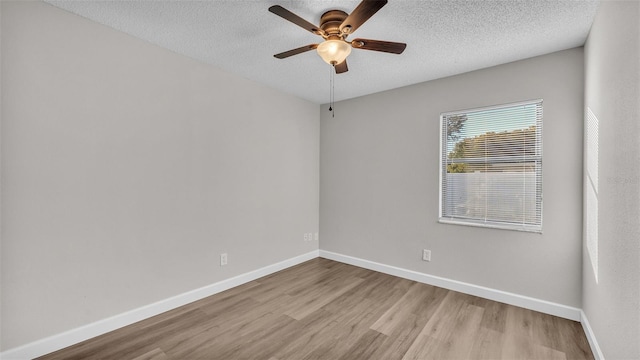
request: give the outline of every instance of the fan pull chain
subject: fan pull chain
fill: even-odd
[[[330,104],[329,111],[332,112],[332,117],[335,117],[334,104],[335,106],[334,102],[335,94],[334,96],[335,90],[335,77],[334,79],[335,73],[335,66],[333,65],[329,68],[330,72]]]

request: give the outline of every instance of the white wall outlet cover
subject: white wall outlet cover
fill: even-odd
[[[431,251],[426,249],[424,249],[422,259],[425,261],[430,261],[431,259]]]
[[[224,253],[220,255],[220,266],[222,266],[227,265],[228,261],[227,253]]]

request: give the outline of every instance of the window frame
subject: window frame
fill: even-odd
[[[541,234],[543,227],[543,145],[542,127],[543,119],[543,99],[525,100],[524,101],[460,110],[445,112],[441,113],[439,122],[440,130],[439,171],[439,200],[438,223],[510,230],[537,233]],[[490,220],[483,220],[450,216],[444,216],[443,198],[444,194],[443,192],[445,179],[444,174],[447,164],[444,160],[448,153],[446,147],[448,140],[444,139],[445,126],[444,121],[446,117],[458,115],[465,115],[471,113],[488,111],[523,106],[536,105],[539,104],[541,113],[540,120],[536,119],[536,144],[539,145],[539,155],[534,156],[539,163],[539,176],[536,169],[536,177],[540,177],[539,192],[536,187],[536,200],[539,195],[539,224],[532,224],[505,222]]]

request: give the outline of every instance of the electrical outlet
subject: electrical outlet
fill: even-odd
[[[423,253],[422,258],[423,261],[431,261],[431,251],[426,249],[423,249]]]
[[[220,256],[220,266],[224,266],[227,265],[228,261],[227,253],[222,253]]]
[[[315,242],[316,241],[320,240],[319,239],[319,233],[316,232],[314,235]]]
[[[309,237],[309,233],[304,233],[304,241],[306,242],[310,241]]]

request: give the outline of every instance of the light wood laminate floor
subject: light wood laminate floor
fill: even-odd
[[[267,360],[342,359],[593,359],[587,340],[580,324],[576,322],[444,289],[324,259],[317,258],[293,267],[45,356],[40,359],[115,359],[119,360],[168,359],[263,359]]]

